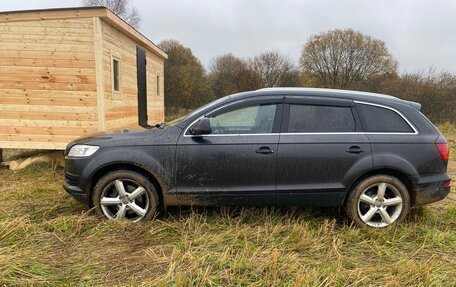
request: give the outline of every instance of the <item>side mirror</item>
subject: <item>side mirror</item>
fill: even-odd
[[[205,117],[203,117],[195,123],[193,125],[190,129],[190,132],[194,135],[201,135],[210,134],[212,131],[210,123],[209,118]]]

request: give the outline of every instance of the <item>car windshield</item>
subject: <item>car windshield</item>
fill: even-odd
[[[198,114],[204,110],[217,105],[222,102],[225,101],[228,96],[221,98],[202,106],[194,110],[188,114],[173,120],[169,122],[166,122],[166,126],[170,126],[175,125],[181,122]]]

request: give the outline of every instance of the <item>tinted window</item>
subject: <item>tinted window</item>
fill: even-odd
[[[292,133],[321,132],[351,132],[355,131],[355,121],[350,107],[322,106],[306,105],[290,104],[289,125],[288,131]]]
[[[369,105],[363,104],[358,104],[357,108],[361,115],[363,119],[364,128],[366,132],[397,132],[414,133],[413,129],[409,125],[399,114],[392,110],[376,106]]]
[[[211,128],[213,134],[247,134],[268,133],[272,133],[273,125],[277,106],[275,103],[270,105],[257,105],[246,107],[244,107],[218,114],[210,118]]]

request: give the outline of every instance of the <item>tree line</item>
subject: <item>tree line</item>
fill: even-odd
[[[431,69],[427,72],[398,74],[398,63],[388,50],[384,42],[351,29],[337,29],[311,36],[303,46],[298,64],[294,64],[291,60],[275,51],[266,52],[251,58],[240,58],[230,53],[212,58],[207,71],[189,48],[174,40],[164,40],[158,46],[168,54],[169,58],[165,63],[165,103],[167,116],[171,117],[216,99],[230,94],[267,87],[313,87],[347,89],[387,94],[414,101],[420,102],[423,106],[422,110],[432,121],[437,123],[448,122],[456,123],[456,76],[446,72],[437,73]]]
[[[213,58],[207,71],[192,51],[175,40],[163,40],[159,45],[170,57],[165,63],[165,103],[167,117],[173,117],[223,96],[239,92],[253,90],[265,87],[314,87],[348,89],[393,95],[405,99],[420,102],[423,106],[422,111],[435,123],[447,122],[456,123],[456,75],[446,72],[437,73],[431,68],[426,72],[398,74],[398,63],[387,49],[384,42],[351,29],[337,29],[311,36],[304,45],[297,65],[276,51],[266,52],[252,58],[242,59],[230,53]],[[135,28],[140,28],[141,16],[130,0],[82,0],[83,6],[105,6],[118,15]]]

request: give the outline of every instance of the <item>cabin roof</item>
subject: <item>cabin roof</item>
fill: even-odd
[[[28,10],[6,11],[0,12],[0,23],[5,22],[35,21],[40,20],[53,20],[77,18],[82,18],[99,17],[112,26],[118,29],[129,36],[136,41],[140,43],[160,57],[164,59],[168,58],[167,54],[163,51],[155,44],[141,33],[115,14],[105,7],[98,6],[96,7],[79,7],[63,8],[41,9]]]

